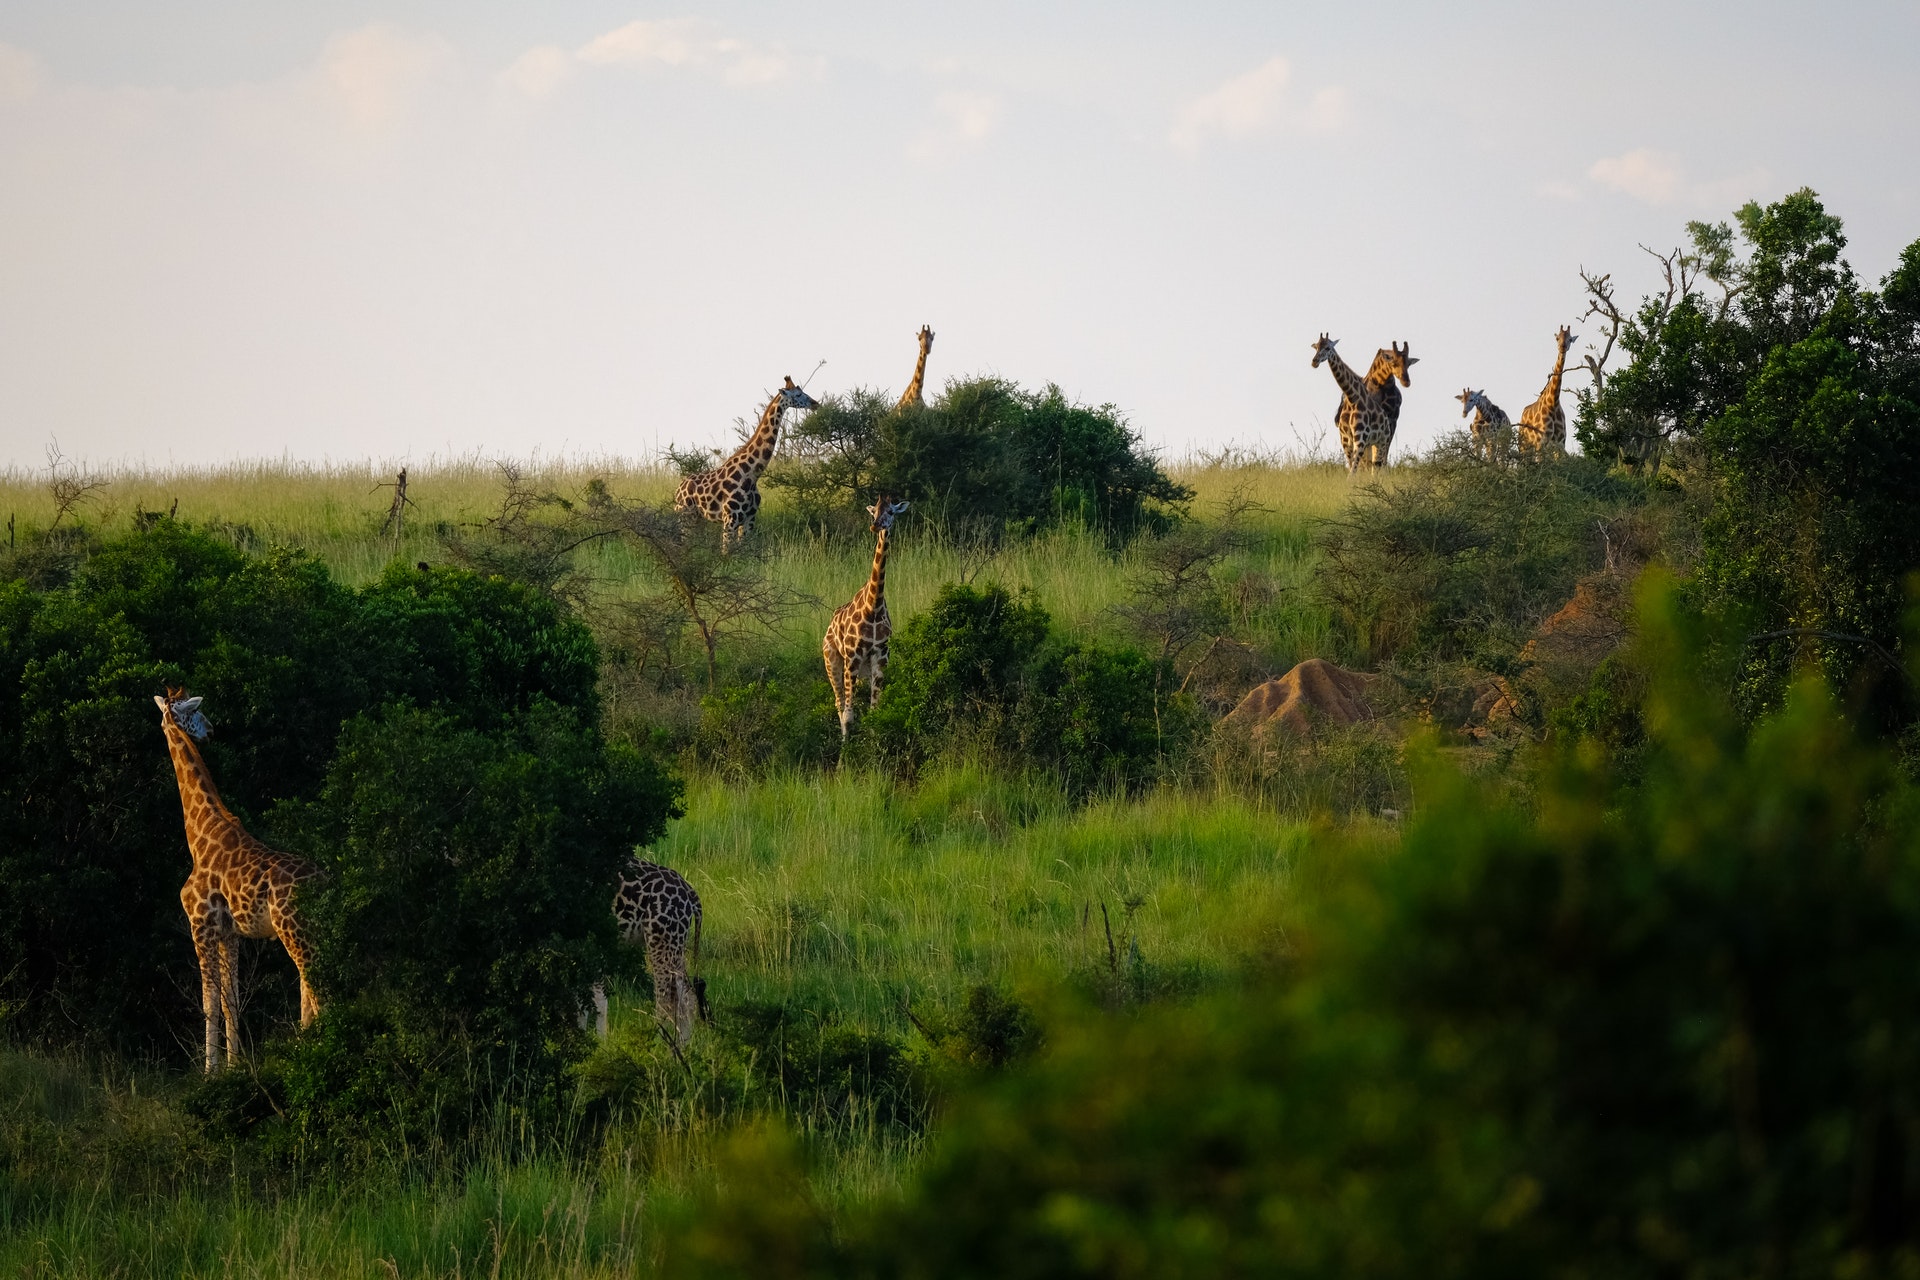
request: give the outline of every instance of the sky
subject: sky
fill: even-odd
[[[1588,339],[1579,270],[1609,271],[1628,299],[1651,288],[1657,266],[1638,246],[1672,247],[1686,224],[1811,185],[1846,223],[1851,263],[1876,281],[1920,233],[1920,3],[1539,4],[1027,3],[568,3],[0,0],[0,467],[44,468],[49,445],[90,464],[198,465],[264,457],[343,463],[463,456],[656,456],[663,445],[726,446],[787,374],[819,393],[906,385],[923,322],[936,331],[928,382],[989,373],[1117,408],[1169,458],[1221,447],[1333,451],[1334,380],[1309,360],[1322,330],[1359,366],[1390,341],[1410,342],[1415,365],[1396,449],[1420,448],[1459,425],[1462,386],[1483,389],[1514,417],[1542,391],[1561,323]]]

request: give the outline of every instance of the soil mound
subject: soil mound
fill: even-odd
[[[1223,722],[1243,725],[1257,733],[1279,728],[1297,735],[1306,735],[1315,723],[1347,725],[1374,718],[1364,696],[1374,676],[1348,671],[1320,658],[1303,661],[1284,675],[1250,690]]]

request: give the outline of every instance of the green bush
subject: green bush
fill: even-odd
[[[281,801],[311,799],[321,787],[343,722],[363,710],[396,701],[435,709],[462,725],[498,726],[547,701],[590,719],[596,712],[594,644],[586,628],[533,590],[455,570],[395,569],[358,594],[336,583],[314,557],[284,550],[253,557],[202,529],[162,517],[98,545],[68,584],[39,589],[21,580],[0,582],[0,1000],[17,1034],[166,1054],[198,1039],[198,978],[177,895],[189,867],[178,793],[151,696],[176,683],[204,697],[215,732],[202,749],[225,800],[249,825]],[[289,1021],[298,1007],[292,968],[272,947],[249,943],[249,952],[266,957],[248,1004],[250,1032]]]
[[[752,775],[783,767],[828,765],[837,759],[839,742],[831,687],[821,678],[777,679],[763,678],[726,687],[701,699],[701,717],[694,743],[696,756],[718,769]]]
[[[583,1047],[577,1021],[594,981],[633,962],[619,942],[608,903],[622,863],[634,847],[657,838],[678,809],[677,789],[657,766],[625,748],[607,746],[577,712],[538,699],[494,733],[465,727],[449,715],[399,706],[349,721],[319,799],[275,815],[293,844],[319,861],[327,877],[303,889],[301,901],[315,945],[314,981],[325,1007],[322,1023],[337,1016],[393,1029],[395,1078],[439,1079],[432,1062],[452,1051],[465,1057],[460,1069],[495,1082],[519,1077],[519,1087],[557,1089],[562,1065]],[[352,1125],[362,1109],[356,1090],[327,1089],[291,1090],[290,1105],[317,1107],[314,1126]],[[333,1064],[315,1047],[295,1054],[313,1076],[367,1075],[363,1063]],[[363,1036],[329,1039],[351,1057]]]
[[[777,1258],[798,1259],[786,1274],[1081,1276],[1900,1275],[1920,1263],[1920,1016],[1909,971],[1920,942],[1920,798],[1880,750],[1861,745],[1818,682],[1803,682],[1783,710],[1744,733],[1700,627],[1655,595],[1642,623],[1650,686],[1643,782],[1623,788],[1591,746],[1574,743],[1542,764],[1535,808],[1518,808],[1460,778],[1435,771],[1400,847],[1356,849],[1288,968],[1251,977],[1245,989],[1191,1004],[1058,1028],[1033,1066],[988,1083],[953,1109],[903,1195],[829,1227],[817,1206],[787,1201],[765,1217],[721,1191],[711,1219],[736,1223],[726,1251],[693,1225],[669,1252],[667,1274],[747,1274]],[[794,1159],[769,1149],[740,1185],[763,1185]]]
[[[1161,506],[1188,500],[1192,493],[1167,477],[1113,405],[1093,407],[1072,403],[1056,385],[1034,393],[995,377],[953,381],[930,405],[898,409],[878,392],[863,390],[828,399],[787,433],[790,459],[769,473],[767,484],[792,488],[803,517],[816,526],[855,530],[860,512],[881,494],[912,501],[923,519],[958,533],[994,535],[1075,520],[1122,538],[1152,520]]]
[[[927,610],[909,619],[894,636],[890,663],[879,706],[860,723],[867,750],[912,769],[940,755],[992,755],[1054,771],[1076,795],[1104,788],[1138,786],[1158,776],[1167,760],[1188,749],[1204,723],[1203,714],[1186,698],[1157,699],[1156,665],[1135,650],[1064,639],[1051,634],[1049,614],[1028,594],[1016,596],[1000,585],[947,584]]]

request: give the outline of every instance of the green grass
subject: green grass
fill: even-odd
[[[1136,1000],[1199,990],[1280,949],[1324,865],[1313,832],[1240,795],[1177,789],[1071,805],[1049,780],[1011,778],[964,762],[933,769],[912,786],[853,770],[745,779],[695,772],[687,808],[654,855],[686,873],[706,903],[702,973],[717,1009],[773,1002],[913,1041],[907,1009],[949,1009],[977,982],[1003,983],[1043,1006],[1051,999]],[[485,1159],[461,1172],[393,1169],[346,1181],[290,1182],[203,1135],[177,1106],[185,1075],[0,1050],[0,1275],[625,1275],[649,1269],[656,1211],[684,1199],[709,1173],[713,1140],[738,1119],[660,1104],[616,1130],[589,1156],[559,1157],[540,1134],[501,1134]],[[409,534],[399,546],[377,535],[389,500],[372,468],[253,464],[209,470],[119,472],[82,518],[103,534],[130,527],[136,511],[170,509],[257,549],[281,544],[310,550],[346,583],[369,582],[394,558],[443,560],[442,535],[483,518],[499,501],[498,473],[472,460],[412,468]],[[1334,466],[1174,468],[1203,519],[1236,494],[1255,500],[1254,538],[1227,571],[1265,573],[1281,589],[1253,632],[1275,667],[1328,650],[1327,621],[1299,600],[1312,563],[1312,523],[1345,503],[1350,483]],[[1065,628],[1112,634],[1112,606],[1126,597],[1130,558],[1083,529],[1065,528],[1001,549],[989,561],[903,522],[887,582],[897,620],[923,608],[945,582],[967,575],[1031,589]],[[865,580],[871,544],[807,538],[771,490],[761,522],[775,576],[813,601],[783,626],[776,644],[807,659],[830,613]],[[831,1205],[864,1199],[899,1186],[924,1139],[911,1129],[789,1116],[816,1149],[815,1194]],[[612,461],[549,467],[533,477],[538,486],[571,493],[598,474],[622,497],[664,497],[671,474]],[[653,590],[646,568],[622,545],[602,544],[585,562],[606,599]],[[0,473],[0,515],[43,529],[55,513],[42,476]],[[650,1016],[633,991],[615,990],[615,1039],[651,1036]]]

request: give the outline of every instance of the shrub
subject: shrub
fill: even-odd
[[[1052,637],[1048,612],[1027,594],[1015,596],[1000,585],[947,584],[927,611],[910,618],[893,639],[891,661],[879,706],[861,723],[868,749],[912,769],[937,755],[994,755],[1051,770],[1077,795],[1111,786],[1134,787],[1156,776],[1167,758],[1187,748],[1204,719],[1187,699],[1156,700],[1158,668],[1138,651]]]
[[[162,517],[99,545],[69,585],[40,590],[20,581],[0,583],[0,1000],[16,1008],[15,1028],[26,1034],[157,1052],[197,1039],[198,979],[177,896],[189,866],[178,795],[151,696],[171,682],[204,696],[215,733],[202,749],[226,801],[249,824],[278,802],[312,798],[319,790],[345,719],[394,700],[436,709],[462,725],[499,726],[541,700],[590,719],[595,714],[595,651],[590,634],[556,605],[526,588],[456,570],[395,569],[360,594],[333,581],[318,560],[297,551],[250,556],[202,529]],[[286,1021],[298,1007],[292,969],[272,946],[248,943],[248,959],[265,955],[257,991],[248,992],[252,1030]]]
[[[538,699],[512,722],[491,733],[463,726],[449,715],[397,706],[349,721],[319,800],[278,814],[281,826],[324,868],[327,878],[303,888],[302,903],[315,944],[314,979],[327,1013],[391,1028],[399,1074],[433,1078],[432,1058],[456,1051],[486,1080],[520,1079],[556,1089],[560,1064],[578,1047],[578,1020],[594,981],[629,964],[608,906],[622,861],[634,847],[658,837],[678,808],[677,788],[654,765],[626,748],[607,747],[576,712]],[[358,1105],[314,1089],[311,1101],[325,1119],[350,1123]],[[312,1057],[301,1058],[323,1079],[339,1070]],[[342,1052],[355,1053],[352,1037],[339,1040]]]
[[[827,400],[787,434],[790,459],[769,473],[767,484],[792,488],[803,518],[820,527],[855,529],[859,512],[881,494],[911,500],[924,517],[955,532],[996,535],[1075,519],[1120,538],[1152,520],[1159,505],[1184,503],[1192,492],[1168,479],[1114,407],[1073,404],[1057,386],[1032,393],[999,378],[955,380],[928,406],[899,409],[877,392],[862,390]]]
[[[694,745],[697,756],[719,769],[752,775],[783,767],[824,765],[836,760],[839,743],[831,688],[822,678],[783,680],[763,678],[727,687],[702,699],[700,723]]]
[[[1802,683],[1782,711],[1744,735],[1697,625],[1656,599],[1643,624],[1651,679],[1644,783],[1619,787],[1596,751],[1576,746],[1544,765],[1537,811],[1514,807],[1462,780],[1434,774],[1402,847],[1355,859],[1290,973],[1257,974],[1243,992],[1061,1030],[1031,1068],[986,1084],[955,1110],[901,1198],[825,1231],[817,1207],[760,1220],[759,1254],[722,1260],[701,1248],[668,1250],[668,1274],[727,1274],[786,1248],[820,1274],[1009,1275],[1901,1275],[1920,1251],[1913,1116],[1920,1113],[1920,1021],[1907,963],[1920,942],[1920,798],[1881,751],[1859,744],[1818,683]]]

